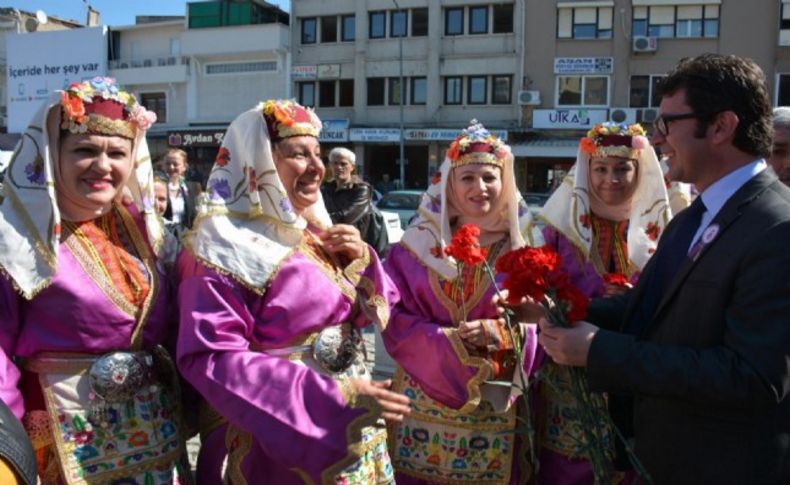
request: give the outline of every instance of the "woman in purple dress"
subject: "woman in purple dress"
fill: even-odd
[[[622,287],[606,280],[624,279],[633,283],[655,249],[658,239],[671,216],[666,188],[660,166],[641,126],[604,123],[595,126],[581,141],[576,163],[561,185],[545,204],[540,217],[547,223],[543,231],[545,243],[561,254],[563,270],[570,276],[571,282],[590,297],[608,296],[622,291]],[[548,361],[541,366],[541,381],[538,394],[540,403],[537,410],[540,471],[538,483],[563,485],[592,484],[594,480],[591,465],[585,454],[580,423],[574,419],[576,402],[571,391],[568,368]],[[611,432],[605,437],[614,453],[614,436]],[[602,407],[606,405],[601,398],[597,404]]]
[[[532,464],[527,461],[526,436],[516,434],[518,409],[525,404],[507,384],[520,378],[516,370],[512,339],[503,322],[499,321],[492,300],[494,288],[482,266],[465,266],[459,279],[455,260],[442,254],[454,233],[464,224],[474,224],[480,228],[480,245],[488,249],[488,260],[492,267],[497,257],[511,249],[521,247],[541,235],[529,233],[530,214],[516,187],[513,171],[513,158],[508,146],[474,121],[453,143],[439,172],[423,197],[416,221],[408,228],[401,241],[391,249],[384,266],[401,293],[401,301],[394,307],[390,324],[382,334],[387,350],[400,366],[395,375],[393,389],[404,393],[412,399],[412,414],[390,430],[390,450],[399,483],[521,483],[531,478]],[[536,338],[526,332],[526,325],[515,325],[533,351]],[[527,351],[529,362],[535,354]],[[502,385],[490,384],[497,379]]]
[[[156,117],[107,78],[95,78],[54,93],[35,116],[13,155],[0,201],[0,397],[23,422],[35,448],[42,483],[170,483],[190,480],[185,458],[176,369],[161,344],[174,343],[176,330],[168,286],[157,257],[163,234],[161,222],[153,209],[152,170],[144,133]]]
[[[324,171],[318,140],[321,124],[314,113],[290,101],[271,100],[238,116],[229,127],[208,182],[208,202],[202,209],[179,260],[181,325],[178,346],[178,367],[215,411],[214,426],[205,426],[197,476],[207,482],[220,479],[222,460],[226,459],[224,478],[233,483],[391,483],[393,474],[386,448],[386,433],[379,418],[399,420],[409,412],[407,397],[386,390],[388,383],[373,383],[361,357],[359,331],[367,325],[387,326],[390,305],[398,296],[375,254],[351,225],[332,225],[319,193]]]

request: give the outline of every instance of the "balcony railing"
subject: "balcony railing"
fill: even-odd
[[[126,60],[122,59],[118,60],[111,60],[109,63],[109,69],[131,69],[157,67],[161,67],[183,65],[189,66],[189,57],[183,56],[170,56],[168,57],[163,57],[143,59],[133,60]]]

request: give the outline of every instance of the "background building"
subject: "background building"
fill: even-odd
[[[400,144],[402,139],[406,160],[405,187],[422,189],[443,160],[445,148],[459,131],[474,117],[506,137],[509,130],[519,126],[520,109],[514,102],[516,91],[515,83],[523,73],[523,2],[499,1],[480,3],[458,0],[433,1],[425,0],[293,0],[292,4],[293,94],[303,104],[314,106],[322,119],[328,119],[334,130],[325,137],[324,145],[342,144],[354,149],[368,181],[378,182],[385,173],[393,180],[399,179]]]
[[[136,25],[111,28],[110,67],[109,75],[117,78],[118,82],[137,93],[142,104],[157,113],[158,120],[148,136],[152,154],[157,155],[172,147],[184,149],[188,154],[193,175],[204,181],[211,167],[227,126],[237,115],[267,98],[288,96],[290,65],[290,39],[288,14],[268,3],[255,1],[209,1],[188,3],[185,17],[138,18]]]

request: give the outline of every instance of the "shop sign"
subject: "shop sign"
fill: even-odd
[[[292,66],[291,75],[292,79],[297,80],[309,80],[317,78],[317,65],[300,65],[298,66]]]
[[[613,57],[557,57],[554,62],[554,73],[563,75],[572,74],[611,74],[613,71],[613,65],[614,61]]]
[[[318,79],[336,79],[340,78],[340,64],[325,64],[317,66],[317,75]]]
[[[320,141],[323,142],[332,143],[347,142],[349,139],[349,119],[326,119],[322,121],[322,129],[320,133]]]
[[[452,141],[461,133],[461,129],[408,129],[404,131],[404,139],[412,141]],[[505,142],[507,139],[507,130],[490,130],[491,133]]]
[[[579,129],[590,128],[595,124],[607,121],[607,110],[603,109],[545,109],[545,110],[533,110],[533,128],[554,129]]]
[[[349,131],[349,140],[353,142],[398,142],[400,139],[400,130],[396,128],[351,128]]]
[[[217,147],[221,145],[225,134],[225,130],[202,130],[200,131],[171,131],[168,135],[168,144],[173,147],[189,148],[190,147]]]

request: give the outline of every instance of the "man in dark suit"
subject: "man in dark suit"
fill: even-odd
[[[654,142],[668,158],[670,179],[693,183],[701,194],[692,206],[678,214],[662,235],[657,250],[633,290],[619,297],[592,301],[586,322],[578,322],[571,328],[552,327],[542,319],[540,340],[549,355],[561,364],[586,367],[590,390],[608,392],[615,401],[625,398],[632,415],[635,451],[657,484],[790,484],[790,248],[790,190],[775,178],[763,159],[771,152],[771,101],[762,71],[754,62],[742,58],[707,54],[680,62],[661,85],[660,116],[655,125]]]

